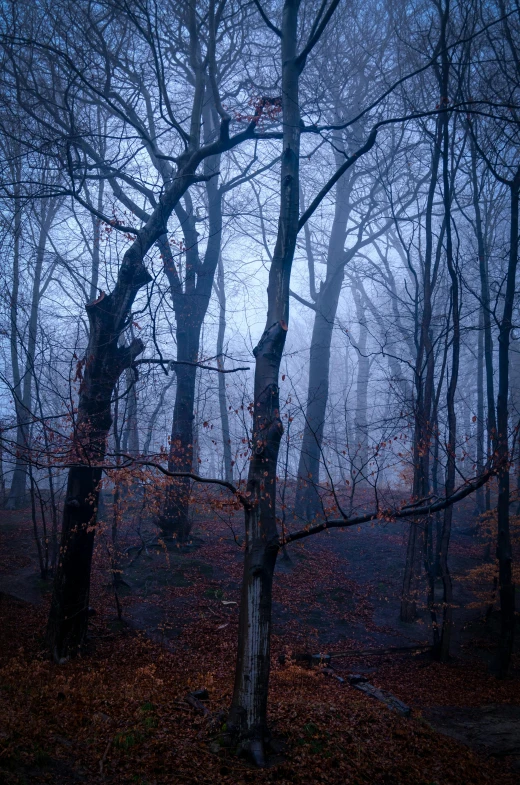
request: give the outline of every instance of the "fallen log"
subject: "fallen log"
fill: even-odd
[[[383,703],[391,710],[405,717],[409,717],[411,713],[410,707],[391,694],[385,692],[368,683],[367,678],[357,674],[353,674],[348,677],[348,683],[355,688]]]
[[[210,715],[210,711],[202,702],[202,700],[207,700],[209,697],[207,690],[203,689],[201,690],[197,690],[188,694],[184,700],[193,708],[198,711],[202,713],[206,716]]]
[[[311,665],[328,665],[332,659],[353,657],[370,656],[378,656],[392,654],[410,653],[412,652],[427,651],[431,649],[431,645],[421,644],[411,646],[389,647],[381,649],[348,650],[343,652],[325,653],[310,654],[306,653],[298,653],[290,656],[296,662],[305,662]],[[279,664],[285,664],[287,657],[283,654],[279,656]]]
[[[335,679],[338,683],[343,684],[345,680],[337,674],[336,674],[332,668],[323,668],[322,673]]]

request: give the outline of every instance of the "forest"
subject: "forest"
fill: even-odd
[[[520,625],[514,599],[520,572],[520,284],[518,268],[520,177],[520,2],[512,0],[0,0],[0,782],[10,785],[192,785],[284,783],[342,785],[515,785],[520,775]]]

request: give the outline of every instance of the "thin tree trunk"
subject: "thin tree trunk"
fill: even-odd
[[[6,498],[6,488],[4,472],[3,457],[3,443],[2,430],[0,426],[0,506],[3,507],[5,506]]]
[[[368,403],[368,391],[370,372],[370,359],[367,355],[367,342],[368,334],[365,310],[361,292],[353,288],[353,295],[356,308],[357,319],[359,326],[359,336],[356,344],[358,365],[357,369],[356,386],[355,442],[353,451],[354,455],[353,462],[355,474],[353,481],[358,488],[367,485],[368,463],[368,419],[367,415]]]
[[[219,407],[222,431],[223,455],[224,479],[229,482],[233,482],[232,456],[226,388],[225,374],[219,372],[218,377],[218,389]],[[217,341],[217,365],[219,369],[223,370],[225,366],[224,355],[223,357],[226,326],[226,302],[224,270],[221,256],[219,258],[217,276],[217,284],[216,288],[219,304],[219,323]]]
[[[335,269],[321,289],[316,305],[309,361],[309,378],[303,438],[299,461],[297,489],[295,503],[295,515],[310,521],[320,512],[321,504],[318,488],[320,477],[321,449],[329,389],[330,365],[330,349],[335,319],[343,277],[343,265]]]
[[[431,177],[428,193],[425,217],[425,256],[422,286],[422,295],[423,301],[421,319],[416,325],[416,330],[419,334],[415,370],[415,389],[416,393],[414,423],[413,457],[414,473],[412,494],[415,499],[428,497],[429,487],[429,467],[431,428],[431,411],[434,375],[434,363],[433,348],[430,334],[432,313],[433,210],[441,150],[441,135],[442,129],[438,119],[433,143]],[[417,614],[417,596],[424,541],[425,530],[421,523],[414,522],[410,527],[407,548],[400,612],[401,621],[408,622],[414,621]]]
[[[49,497],[51,509],[51,518],[52,522],[51,537],[51,556],[50,563],[52,572],[55,570],[58,556],[58,507],[56,499],[56,493],[54,481],[54,472],[50,463],[47,470],[47,474],[49,485]],[[45,450],[47,455],[51,455],[51,448],[48,431],[45,425],[44,413],[38,377],[35,375],[34,379],[35,383],[35,395],[41,422],[43,425],[43,434]]]
[[[12,287],[10,295],[10,347],[13,382],[12,389],[17,421],[17,451],[24,451],[26,442],[25,425],[26,416],[23,410],[20,365],[18,347],[18,317],[20,265],[21,227],[21,207],[19,197],[20,186],[16,184],[14,203],[14,233],[13,256]],[[20,454],[16,460],[9,493],[6,503],[6,509],[15,509],[23,505],[25,496],[26,477],[27,469],[26,462]],[[18,166],[14,182],[20,184],[21,174]]]
[[[508,421],[509,367],[509,350],[515,291],[519,244],[519,216],[520,168],[509,185],[511,202],[510,209],[510,247],[505,292],[504,308],[499,330],[499,349],[497,415],[497,432],[498,494],[497,510],[498,522],[497,555],[499,566],[499,587],[501,622],[498,662],[498,677],[505,678],[508,674],[513,646],[515,619],[515,588],[512,578],[512,552],[509,517],[510,495],[510,481]]]
[[[91,217],[93,234],[92,253],[92,262],[90,282],[90,292],[89,301],[95,300],[97,296],[99,275],[100,255],[101,227],[101,220],[96,216],[93,213]],[[96,207],[98,212],[102,214],[103,208],[104,186],[104,180],[99,181]]]
[[[196,375],[196,367],[179,364],[176,369],[177,382],[168,463],[168,469],[173,472],[192,471],[194,454],[193,431]],[[190,532],[189,503],[192,482],[186,478],[178,478],[171,482],[167,488],[161,514],[158,521],[163,537],[169,540],[175,539],[184,543],[189,537]],[[200,333],[195,327],[190,331],[188,325],[184,324],[188,331],[177,329],[177,359],[196,362],[198,358],[198,348]]]
[[[23,503],[25,488],[25,478],[27,470],[25,462],[28,458],[29,444],[29,431],[27,423],[30,418],[32,399],[32,384],[35,373],[34,366],[38,328],[38,318],[42,272],[47,239],[57,208],[57,202],[50,200],[44,200],[40,206],[38,239],[36,249],[34,273],[28,327],[28,333],[23,384],[18,383],[18,391],[22,390],[21,400],[16,396],[14,401],[18,400],[17,414],[18,422],[18,443],[26,454],[16,465],[8,506],[13,509]],[[17,335],[11,334],[11,341],[18,340],[17,316],[15,312],[12,316],[12,327]],[[19,246],[17,252],[15,240],[15,254],[16,258],[13,270],[17,267],[19,275]],[[13,299],[18,297],[18,281],[13,286]],[[18,351],[15,345],[16,363],[19,368]],[[11,352],[13,360],[13,346],[11,346]],[[19,377],[19,370],[15,372]]]
[[[174,372],[171,372],[173,377],[166,383],[162,389],[157,403],[149,419],[146,436],[143,447],[143,455],[145,456],[149,455],[153,434],[154,427],[161,409],[164,404],[164,399],[167,392],[176,380]]]
[[[457,427],[455,400],[458,381],[460,358],[460,326],[459,279],[453,256],[451,210],[450,156],[449,140],[449,115],[445,114],[442,119],[443,125],[443,197],[446,234],[446,260],[451,283],[451,307],[453,328],[451,373],[447,393],[448,436],[445,494],[449,498],[455,491],[456,465]],[[438,654],[440,660],[444,662],[449,658],[453,616],[453,592],[452,581],[448,563],[448,552],[451,534],[453,507],[449,505],[444,512],[439,553],[440,557],[439,562],[441,577],[443,584],[443,620],[440,647]],[[448,96],[449,61],[447,52],[445,35],[443,35],[443,75],[440,95]],[[445,15],[442,23],[444,32],[450,6],[447,2]]]
[[[481,311],[481,316],[483,323],[487,416],[488,461],[496,442],[496,433],[497,425],[496,420],[493,369],[493,348],[491,322],[490,296],[487,255],[481,215],[477,169],[477,155],[476,146],[472,134],[470,135],[471,169],[472,193],[475,216],[475,229],[477,241],[479,264]],[[488,485],[485,495],[486,510],[490,510],[490,491]]]
[[[130,454],[135,456],[139,454],[139,440],[138,417],[137,404],[136,381],[135,369],[129,368],[125,372],[125,378],[127,389],[127,402],[126,415],[123,435],[122,452],[126,454]]]
[[[485,433],[484,421],[484,332],[483,310],[481,305],[479,312],[478,338],[477,361],[477,416],[476,453],[476,473],[479,477],[484,469],[484,431]],[[479,488],[476,493],[476,506],[478,514],[483,514],[485,507],[485,494],[483,488]]]
[[[276,469],[280,441],[283,430],[279,408],[279,372],[288,324],[290,275],[298,231],[299,211],[299,165],[301,122],[299,111],[299,75],[303,66],[297,59],[297,28],[300,0],[285,0],[283,9],[282,70],[283,153],[281,162],[280,209],[277,239],[269,273],[267,318],[263,334],[255,350],[254,415],[251,457],[247,488],[250,503],[245,514],[245,550],[243,584],[240,609],[237,663],[229,726],[251,753],[259,766],[264,764],[264,743],[267,730],[266,714],[270,665],[270,650],[272,583],[279,543],[276,521]]]

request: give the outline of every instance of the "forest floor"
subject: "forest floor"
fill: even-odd
[[[461,577],[482,558],[483,547],[468,532],[472,520],[468,509],[457,515],[450,562],[455,578],[455,637],[452,662],[442,666],[423,653],[346,657],[348,651],[429,643],[430,631],[425,611],[413,626],[399,623],[398,614],[406,528],[392,524],[326,533],[291,546],[289,560],[279,559],[274,586],[273,655],[269,716],[274,742],[268,768],[259,771],[219,747],[217,739],[232,693],[242,553],[228,522],[196,522],[192,547],[164,548],[153,532],[129,517],[121,536],[123,584],[117,589],[123,617],[118,619],[108,557],[108,532],[98,534],[94,564],[90,642],[84,655],[59,667],[48,660],[43,639],[51,585],[40,579],[29,511],[0,514],[0,782],[12,785],[92,783],[102,785],[166,785],[268,783],[371,785],[517,784],[520,770],[520,658],[516,653],[512,678],[501,683],[487,673],[496,635],[496,617],[483,622],[480,609],[472,607],[473,588]],[[403,717],[348,684],[347,676],[362,673],[374,686],[392,694],[412,708],[410,717]],[[294,661],[298,653],[342,653],[333,661],[335,674],[345,679],[343,684],[325,671]],[[207,713],[198,712],[185,701],[189,691],[208,689]]]

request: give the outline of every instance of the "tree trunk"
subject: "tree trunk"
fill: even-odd
[[[451,283],[451,306],[453,327],[451,376],[448,384],[447,399],[448,430],[447,459],[445,487],[445,496],[450,497],[455,490],[456,466],[457,426],[455,399],[458,381],[460,358],[460,332],[459,279],[453,256],[451,212],[451,199],[452,185],[450,176],[449,115],[445,113],[442,118],[443,128],[443,197],[446,234],[446,260]],[[453,586],[448,564],[448,552],[451,534],[453,507],[449,505],[444,512],[439,553],[440,557],[439,561],[441,577],[443,584],[443,623],[438,656],[441,661],[446,662],[449,658],[453,616]],[[449,61],[446,46],[445,36],[443,36],[443,78],[441,86],[441,95],[448,96]],[[447,9],[443,21],[443,32],[447,19]]]
[[[499,329],[499,353],[497,411],[497,444],[496,453],[499,470],[498,475],[498,499],[497,508],[498,524],[497,555],[499,566],[499,589],[501,621],[498,661],[498,676],[503,679],[508,675],[514,639],[515,613],[515,587],[512,580],[512,551],[509,520],[510,492],[510,463],[508,429],[509,357],[509,350],[515,292],[517,266],[518,262],[519,227],[518,208],[519,210],[520,168],[509,185],[511,198],[510,215],[510,248],[505,293],[504,309]]]
[[[81,463],[100,464],[104,458],[108,433],[112,423],[111,408],[112,395],[120,373],[130,366],[144,347],[139,339],[127,347],[118,346],[119,335],[138,289],[151,278],[140,263],[129,284],[123,287],[118,283],[114,292],[87,305],[90,329],[84,374],[80,390],[77,421],[74,437],[74,450],[71,457]],[[78,466],[69,470],[63,516],[60,549],[47,632],[47,638],[54,659],[59,662],[74,654],[84,646],[87,634],[91,568],[101,469]]]
[[[176,367],[177,383],[168,464],[169,472],[191,472],[193,467],[193,431],[196,373],[196,367],[179,365]],[[189,537],[191,526],[189,514],[189,502],[192,482],[187,478],[178,478],[171,482],[167,488],[161,514],[158,520],[158,524],[164,537],[169,541],[175,539],[184,543]],[[177,359],[189,357],[191,362],[196,362],[189,347],[192,342],[188,336],[182,334],[177,330]],[[199,331],[192,335],[198,347]]]
[[[475,230],[477,241],[479,265],[481,308],[481,315],[483,326],[487,414],[487,424],[488,460],[494,450],[496,442],[496,423],[493,366],[493,347],[491,323],[490,295],[487,254],[481,213],[479,196],[480,192],[477,173],[477,154],[475,142],[471,133],[470,135],[471,167],[472,197],[475,216]],[[490,492],[488,487],[485,494],[485,509],[490,510]]]
[[[209,305],[215,274],[220,256],[222,229],[222,205],[223,193],[218,184],[218,174],[220,167],[220,154],[206,158],[204,162],[209,221],[207,246],[203,263],[200,257],[195,215],[189,194],[185,196],[186,210],[178,203],[175,209],[184,233],[186,252],[186,272],[184,286],[177,273],[167,238],[162,235],[159,245],[163,258],[165,272],[168,278],[177,327],[177,360],[196,363],[199,359],[201,329]],[[195,397],[196,368],[189,365],[176,365],[177,382],[171,436],[168,467],[170,471],[193,471],[193,432]],[[176,479],[167,486],[162,510],[157,521],[163,535],[168,540],[186,541],[189,537],[191,526],[189,514],[191,483],[190,479]],[[208,102],[203,108],[205,142],[209,144],[217,133],[218,126],[215,108]]]
[[[249,507],[245,515],[245,560],[239,626],[237,664],[233,697],[229,721],[230,729],[250,752],[259,766],[265,764],[263,747],[267,729],[266,711],[269,679],[272,581],[279,543],[276,521],[276,466],[283,427],[280,419],[278,378],[289,318],[289,285],[299,223],[299,164],[301,121],[299,112],[298,83],[303,64],[296,57],[299,0],[285,0],[283,9],[282,64],[282,85],[283,151],[281,160],[280,209],[277,239],[269,273],[267,318],[263,334],[255,350],[254,414],[253,421],[252,449],[247,488]]]
[[[415,391],[416,395],[414,417],[413,461],[414,468],[413,495],[415,499],[426,497],[429,491],[429,470],[431,427],[431,414],[434,372],[434,357],[431,337],[433,262],[433,230],[432,223],[434,202],[441,151],[442,131],[441,123],[438,118],[433,144],[431,174],[425,216],[425,252],[422,288],[423,307],[419,324],[417,315],[416,331],[419,335],[418,347],[415,364]],[[409,532],[401,601],[400,616],[401,621],[410,622],[415,620],[417,613],[417,596],[424,544],[424,526],[416,522],[411,524]],[[416,294],[417,303],[419,299],[419,290]]]
[[[128,367],[125,372],[125,378],[127,390],[127,400],[126,415],[123,436],[122,452],[126,454],[130,454],[135,456],[139,454],[140,447],[139,438],[137,400],[136,385],[136,375],[134,369]]]
[[[14,238],[12,287],[10,295],[10,348],[13,383],[12,390],[15,407],[17,423],[17,451],[24,451],[26,444],[26,431],[25,426],[26,414],[23,410],[20,366],[18,348],[18,310],[20,267],[21,223],[21,210],[19,198],[19,184],[15,188],[14,211]],[[9,493],[6,503],[6,509],[15,509],[23,505],[25,497],[26,478],[27,470],[26,462],[20,454],[16,460]],[[18,166],[14,183],[20,183],[21,176]]]
[[[319,514],[322,506],[318,490],[324,425],[329,391],[330,361],[330,349],[336,314],[343,277],[343,265],[337,267],[322,287],[316,305],[309,361],[309,378],[304,431],[298,469],[298,479],[295,503],[295,515],[309,521]]]
[[[218,377],[218,391],[219,407],[222,431],[223,453],[223,470],[224,479],[228,482],[233,482],[232,456],[226,388],[225,374],[219,372]],[[224,274],[224,270],[221,256],[219,258],[217,276],[217,284],[216,288],[219,304],[219,323],[217,341],[217,367],[222,370],[226,367],[223,354],[224,350],[224,342],[226,327],[226,300]]]
[[[356,382],[355,441],[353,451],[353,484],[360,488],[367,484],[368,466],[368,420],[367,416],[368,400],[368,392],[370,369],[370,359],[367,355],[367,340],[368,334],[364,304],[362,298],[361,292],[354,288],[352,289],[356,310],[357,319],[359,326],[359,336],[356,344],[358,364]]]
[[[476,471],[477,477],[481,475],[484,469],[484,361],[484,336],[483,332],[484,328],[482,305],[479,310],[478,337],[477,362],[477,416],[476,451]],[[485,494],[483,488],[479,488],[476,493],[476,510],[479,515],[483,513],[485,509]]]
[[[91,218],[93,235],[92,248],[92,262],[90,282],[90,292],[89,301],[95,300],[97,296],[98,287],[100,256],[101,228],[102,221],[92,213]],[[104,181],[100,180],[98,188],[97,201],[96,207],[98,212],[102,214],[103,208],[104,186]]]
[[[331,344],[346,263],[352,257],[345,254],[344,248],[349,211],[350,182],[348,176],[340,179],[336,187],[335,210],[327,254],[327,264],[326,277],[318,293],[313,292],[315,286],[311,285],[311,292],[315,297],[315,312],[309,359],[309,373],[304,432],[299,461],[295,508],[296,516],[309,521],[321,512],[321,502],[319,490],[321,455],[325,419],[329,392],[330,362]],[[308,255],[312,255],[312,249],[308,247]],[[336,144],[341,145],[343,140],[338,139]],[[339,164],[339,156],[336,154],[336,163]],[[309,265],[314,265],[311,257]]]

